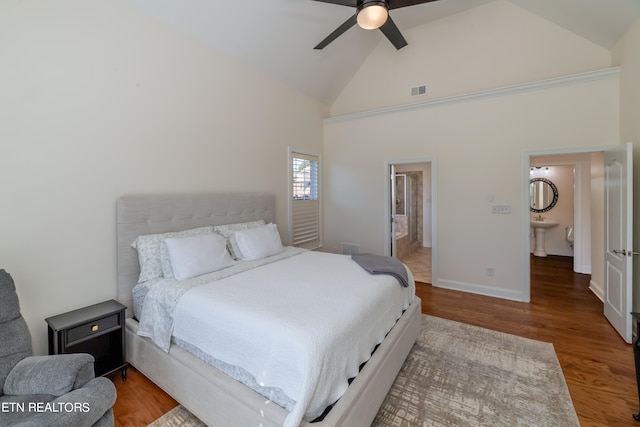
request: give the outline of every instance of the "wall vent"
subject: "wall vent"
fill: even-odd
[[[411,90],[411,96],[419,96],[426,95],[426,85],[422,85],[420,86],[412,87]]]
[[[342,243],[342,254],[347,255],[359,254],[360,245],[356,244],[352,244]]]

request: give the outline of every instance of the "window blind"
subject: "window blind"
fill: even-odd
[[[291,202],[292,206],[292,244],[295,246],[312,249],[316,248],[320,246],[320,211],[319,188],[319,158],[316,156],[295,152],[293,152],[291,168],[292,176],[292,198]]]

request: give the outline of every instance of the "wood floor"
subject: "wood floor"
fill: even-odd
[[[588,290],[590,276],[572,273],[571,258],[550,256],[546,258],[532,257],[531,303],[521,303],[432,287],[427,284],[418,284],[417,293],[422,299],[423,313],[463,322],[534,339],[553,343],[566,379],[572,399],[582,427],[597,426],[640,426],[630,415],[638,411],[638,394],[636,386],[632,347],[620,338],[602,315],[603,309],[602,302]],[[135,370],[130,367],[127,381],[123,382],[117,375],[112,378],[117,387],[118,397],[115,407],[116,426],[145,426],[178,404]]]

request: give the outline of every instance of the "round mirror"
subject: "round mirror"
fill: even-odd
[[[534,178],[530,180],[530,211],[538,213],[546,212],[553,208],[556,204],[558,199],[558,190],[554,183],[545,178]]]

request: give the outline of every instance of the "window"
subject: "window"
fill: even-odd
[[[320,202],[319,179],[319,156],[294,151],[290,151],[290,172],[291,192],[290,196],[291,228],[292,245],[310,249],[321,247],[320,230]]]

